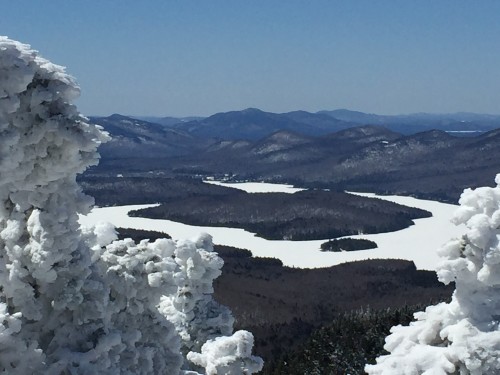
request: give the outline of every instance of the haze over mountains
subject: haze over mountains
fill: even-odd
[[[261,180],[292,183],[305,187],[326,188],[337,190],[351,190],[412,195],[455,203],[464,188],[491,184],[492,178],[500,168],[500,116],[461,113],[448,115],[419,114],[400,116],[381,116],[344,110],[316,113],[301,111],[278,114],[252,109],[247,110],[219,113],[204,119],[186,120],[168,125],[163,125],[116,114],[108,117],[93,117],[92,121],[101,125],[113,136],[113,140],[101,147],[102,161],[99,167],[87,173],[114,176],[118,174],[136,175],[190,176],[228,178],[235,180]]]
[[[500,115],[479,114],[465,112],[446,114],[419,113],[403,115],[380,115],[342,109],[312,113],[299,110],[280,114],[269,112],[265,112],[255,108],[250,108],[243,110],[218,113],[206,118],[198,117],[185,117],[181,118],[169,117],[132,117],[151,122],[175,127],[189,132],[211,136],[217,135],[224,139],[232,139],[243,138],[256,139],[278,130],[289,130],[312,135],[318,135],[336,131],[354,126],[367,125],[379,125],[403,134],[410,134],[427,130],[436,129],[447,131],[467,131],[480,132],[495,129],[500,126]]]

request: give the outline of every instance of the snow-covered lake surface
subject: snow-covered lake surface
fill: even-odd
[[[233,183],[229,183],[218,181],[205,180],[205,184],[206,183],[243,190],[249,193],[269,193],[273,192],[294,193],[299,191],[306,190],[301,188],[296,188],[291,185],[281,184],[273,184],[261,182],[249,182]]]
[[[320,252],[320,245],[326,240],[304,241],[290,241],[268,240],[257,237],[252,233],[237,228],[205,227],[191,226],[171,221],[133,217],[126,215],[130,211],[155,205],[136,205],[96,208],[87,216],[82,216],[80,220],[83,225],[91,225],[101,221],[108,221],[118,227],[124,227],[160,231],[170,234],[174,240],[194,237],[201,232],[207,232],[213,236],[214,243],[249,249],[254,256],[279,258],[285,265],[301,268],[313,268],[326,267],[346,262],[373,258],[395,258],[413,260],[419,269],[434,270],[440,259],[436,253],[437,249],[451,238],[460,236],[464,231],[464,227],[457,227],[449,221],[457,206],[432,201],[400,196],[377,196],[377,197],[405,205],[424,209],[432,212],[433,217],[415,220],[415,225],[399,231],[387,233],[351,236],[353,238],[362,238],[374,241],[379,245],[377,249],[349,252]],[[252,192],[270,192],[281,191],[294,192],[290,186],[258,183],[244,183],[239,184],[223,184],[226,186],[235,187]],[[375,197],[372,193],[355,193],[361,195]]]

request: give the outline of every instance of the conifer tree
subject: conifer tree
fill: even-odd
[[[250,374],[260,370],[263,360],[251,355],[253,339],[250,333],[242,331],[232,334],[232,317],[227,309],[215,303],[211,296],[213,279],[219,275],[222,262],[212,250],[211,238],[205,234],[192,241],[175,242],[165,239],[135,243],[130,239],[116,241],[116,233],[110,224],[101,224],[91,228],[80,228],[77,215],[88,213],[94,201],[83,194],[76,182],[76,175],[98,162],[97,146],[108,139],[108,135],[81,115],[71,101],[79,95],[79,90],[73,79],[62,68],[42,58],[28,46],[0,36],[0,372],[11,374],[195,374],[201,372],[220,374],[230,367],[232,374]],[[220,357],[224,357],[224,366],[217,366]],[[168,300],[172,309],[164,308]]]
[[[365,370],[370,374],[404,375],[409,374],[493,374],[500,373],[500,233],[500,175],[496,175],[496,187],[482,187],[474,190],[466,189],[459,200],[460,206],[452,219],[457,225],[464,223],[467,229],[462,238],[451,240],[438,251],[443,259],[437,270],[438,279],[446,284],[455,281],[456,288],[450,303],[441,303],[415,314],[416,321],[407,326],[393,327],[390,334],[386,339],[385,349],[391,353],[377,358],[377,364],[366,366]]]

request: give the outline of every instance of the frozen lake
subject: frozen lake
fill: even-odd
[[[130,211],[155,205],[136,205],[98,208],[94,208],[89,215],[81,217],[80,222],[85,225],[91,225],[101,221],[108,221],[116,226],[166,232],[175,240],[194,237],[201,232],[206,232],[212,235],[214,243],[248,249],[256,256],[278,258],[287,266],[302,268],[313,268],[326,267],[346,262],[373,258],[395,258],[413,260],[419,269],[433,270],[440,260],[435,251],[451,238],[461,236],[465,229],[456,226],[449,221],[458,206],[432,201],[400,196],[378,196],[368,193],[355,193],[360,195],[376,197],[405,205],[424,209],[432,212],[433,217],[415,220],[415,225],[399,231],[379,234],[348,236],[354,238],[362,238],[374,241],[379,245],[377,249],[349,252],[320,252],[320,245],[327,240],[303,241],[268,240],[257,237],[252,233],[237,228],[205,227],[192,226],[171,221],[133,217],[126,215]],[[217,184],[241,189],[250,192],[284,192],[293,193],[300,190],[287,185],[281,185],[261,183],[242,183],[232,184],[209,181]]]
[[[304,190],[306,189],[296,188],[290,185],[282,184],[273,184],[261,182],[251,182],[231,183],[227,183],[219,181],[214,181],[206,180],[205,183],[211,184],[243,190],[249,193],[269,193],[274,192],[293,193]]]

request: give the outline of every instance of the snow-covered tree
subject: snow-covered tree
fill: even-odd
[[[211,375],[224,374],[228,375],[245,374],[250,374],[260,371],[263,365],[262,359],[251,355],[253,344],[253,336],[248,331],[239,331],[230,337],[226,336],[221,336],[206,342],[201,349],[201,353],[192,352],[188,353],[188,359],[206,369],[206,374]]]
[[[391,353],[378,358],[376,365],[367,365],[365,369],[369,374],[403,375],[408,374],[474,374],[500,374],[500,368],[500,184],[500,175],[496,175],[496,187],[482,187],[474,190],[466,189],[460,199],[460,205],[452,220],[457,224],[465,223],[467,229],[462,238],[451,240],[438,251],[443,259],[437,270],[438,279],[445,284],[455,282],[456,288],[450,303],[441,303],[415,314],[416,321],[407,326],[399,326],[391,328],[391,334],[386,339],[385,349]]]
[[[212,281],[219,275],[222,262],[213,251],[210,236],[203,235],[193,241],[158,240],[152,243],[145,239],[138,244],[129,239],[118,241],[113,227],[107,223],[91,228],[80,228],[77,215],[88,213],[94,201],[82,193],[76,182],[76,175],[98,162],[97,146],[108,139],[108,135],[81,115],[71,102],[80,93],[73,79],[62,68],[42,58],[27,45],[0,36],[0,373],[16,374],[197,374],[199,370],[212,374],[225,373],[223,368],[231,368],[234,374],[250,374],[262,368],[261,360],[251,356],[251,334],[243,331],[232,334],[232,318],[230,312],[212,300]],[[216,357],[225,357],[222,371],[214,370],[213,360],[203,361],[199,359],[207,344]],[[235,345],[214,345],[220,335]]]

